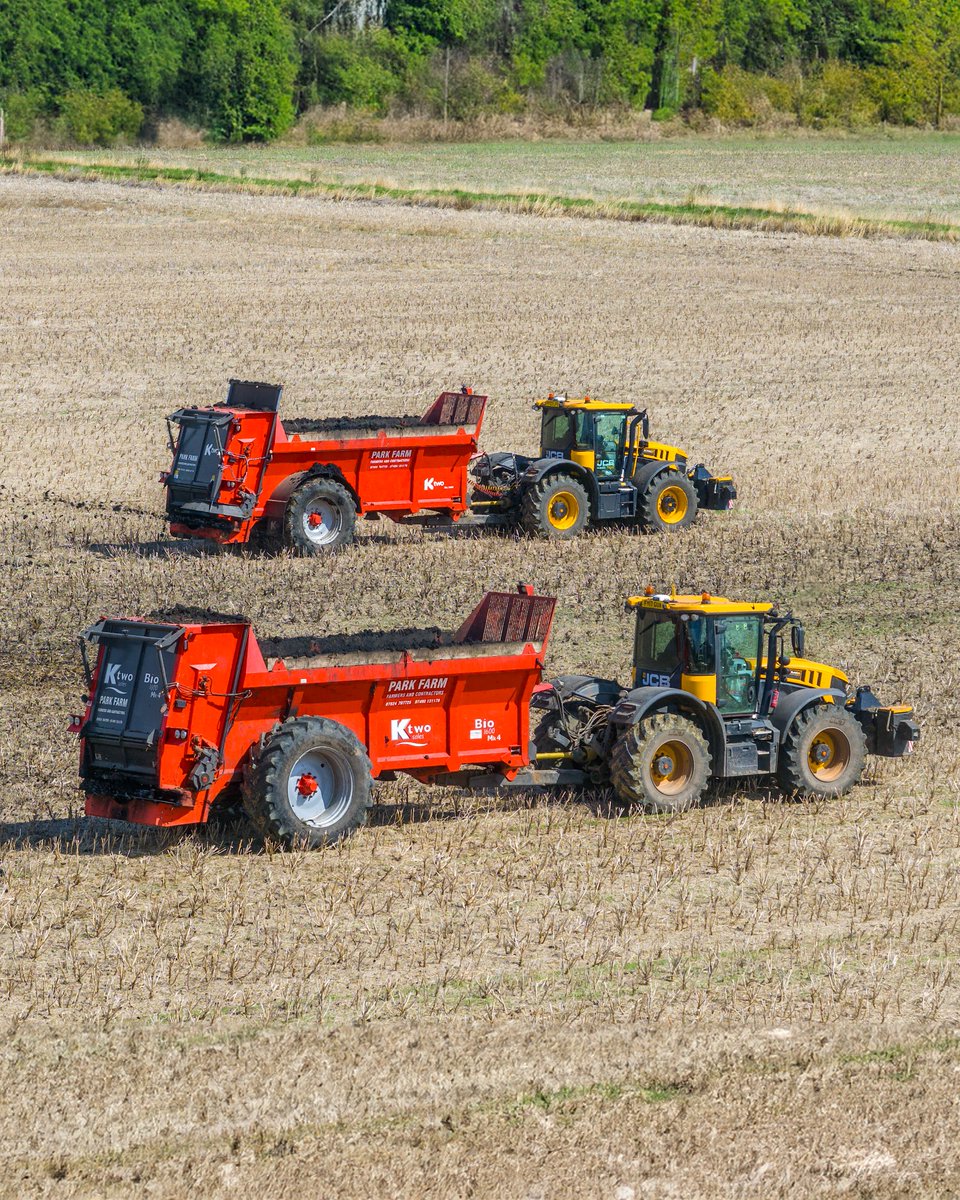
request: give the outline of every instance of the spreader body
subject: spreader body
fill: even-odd
[[[281,387],[233,380],[224,405],[182,409],[171,415],[172,466],[161,478],[167,489],[167,515],[173,536],[207,538],[222,543],[245,543],[260,524],[271,523],[279,529],[297,490],[314,479],[337,486],[341,506],[349,505],[357,516],[381,515],[397,520],[430,512],[456,519],[468,509],[468,464],[476,452],[487,398],[467,392],[441,394],[420,418],[363,418],[281,422],[279,415]],[[306,525],[306,548],[310,548],[310,525]],[[305,520],[318,515],[307,510]],[[332,546],[340,539],[325,539]]]
[[[348,638],[258,640],[248,622],[104,619],[85,632],[85,644],[95,649],[88,662],[89,688],[85,712],[71,723],[81,745],[80,772],[87,814],[161,826],[205,822],[212,807],[237,790],[273,736],[302,718],[322,718],[348,731],[365,751],[372,780],[400,771],[426,782],[463,771],[490,772],[507,781],[530,762],[528,702],[540,679],[555,601],[526,588],[516,593],[488,593],[455,634],[413,631],[366,636],[379,643],[371,649],[353,649]]]

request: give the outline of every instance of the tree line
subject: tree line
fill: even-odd
[[[571,119],[608,108],[651,109],[656,118],[704,113],[728,124],[754,124],[780,114],[805,125],[859,125],[877,121],[940,126],[960,109],[960,0],[83,0],[5,0],[0,7],[0,101],[6,109],[8,137],[29,137],[39,124],[82,143],[141,136],[152,122],[174,115],[229,141],[276,138],[312,106],[346,105],[350,110],[377,115],[415,113],[462,122],[488,113],[521,114],[532,111]]]

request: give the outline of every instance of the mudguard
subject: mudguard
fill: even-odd
[[[782,740],[800,713],[807,708],[829,699],[841,709],[846,705],[847,694],[841,689],[817,689],[801,688],[793,692],[781,693],[776,707],[768,714],[768,718],[780,734]]]
[[[521,482],[524,487],[533,486],[550,474],[562,473],[571,475],[585,486],[591,501],[595,502],[598,494],[597,482],[593,473],[569,459],[543,458],[531,461],[521,477]]]
[[[610,715],[609,724],[614,737],[637,723],[652,712],[667,708],[675,709],[696,719],[708,737],[714,760],[722,762],[726,739],[723,721],[713,706],[680,689],[655,687],[641,687],[629,691],[620,701]]]
[[[639,495],[643,494],[653,479],[666,472],[679,469],[674,464],[660,461],[648,461],[639,466],[629,481],[636,487]]]
[[[360,512],[360,500],[355,490],[347,480],[340,468],[332,464],[315,463],[307,470],[290,475],[284,478],[268,499],[270,503],[285,505],[300,486],[309,480],[317,478],[328,478],[342,485],[351,495],[357,512]]]

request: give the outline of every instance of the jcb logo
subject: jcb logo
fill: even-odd
[[[641,686],[667,687],[671,686],[671,677],[666,674],[661,674],[649,672],[643,672],[640,676],[639,682]]]
[[[423,747],[427,745],[425,738],[431,731],[431,724],[413,724],[410,718],[393,718],[391,722],[390,740],[399,744],[417,747]]]

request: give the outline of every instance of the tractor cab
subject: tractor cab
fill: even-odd
[[[598,480],[629,479],[641,464],[648,462],[674,463],[679,467],[685,467],[687,459],[683,450],[668,444],[650,440],[648,412],[628,403],[606,403],[589,398],[568,398],[551,394],[547,399],[535,402],[535,407],[542,411],[540,458],[568,459],[591,471]]]
[[[737,603],[703,593],[699,595],[652,595],[632,598],[627,603],[637,610],[634,656],[634,686],[676,687],[716,706],[724,715],[752,714],[761,710],[767,662],[763,636],[771,631],[771,604]],[[775,655],[781,662],[790,657],[782,649]]]
[[[646,444],[648,432],[647,413],[629,404],[608,404],[592,400],[588,397],[579,399],[551,396],[535,404],[542,412],[540,457],[544,459],[570,460],[589,471],[599,480],[616,480],[632,473],[626,460],[636,457],[637,448]]]

